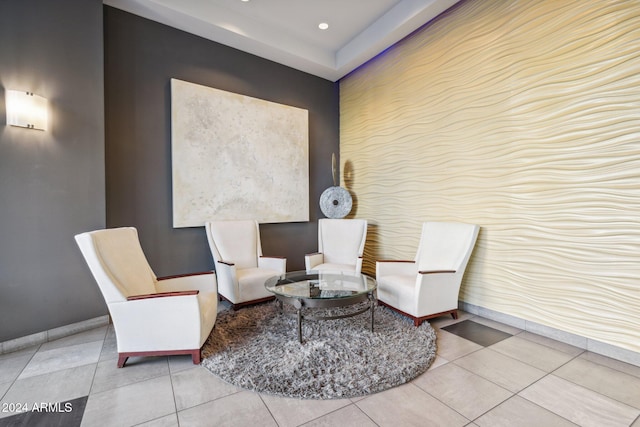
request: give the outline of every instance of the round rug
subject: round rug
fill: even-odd
[[[370,312],[348,318],[320,321],[302,320],[303,344],[298,341],[296,319],[279,313],[274,302],[233,310],[219,312],[213,331],[202,349],[202,365],[228,383],[248,390],[280,396],[308,399],[327,399],[356,397],[378,392],[408,382],[428,369],[436,355],[436,333],[427,322],[416,328],[410,320],[384,307],[375,307],[374,333],[370,331]],[[337,314],[343,309],[332,309],[330,314]],[[352,305],[347,310],[358,308]]]

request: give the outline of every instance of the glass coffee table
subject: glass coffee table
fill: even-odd
[[[296,309],[298,339],[302,344],[302,319],[318,320],[338,319],[357,315],[367,311],[371,311],[371,329],[373,333],[374,321],[374,316],[376,281],[367,275],[347,272],[311,271],[296,271],[269,278],[265,283],[266,289],[275,295],[280,312],[284,313],[283,303],[291,305]],[[358,308],[344,313],[324,316],[302,315],[303,308],[317,308],[322,309],[351,306],[368,300],[369,304],[363,308]]]

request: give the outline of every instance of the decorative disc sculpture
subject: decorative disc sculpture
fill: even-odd
[[[350,193],[344,188],[337,185],[336,174],[336,165],[335,154],[332,154],[332,171],[334,186],[327,188],[321,195],[319,203],[321,210],[326,217],[336,219],[343,218],[349,214],[352,208],[352,198]]]

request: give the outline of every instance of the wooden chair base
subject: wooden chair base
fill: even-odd
[[[117,368],[123,368],[125,364],[129,357],[161,356],[177,355],[190,354],[192,357],[193,364],[200,364],[201,360],[201,356],[200,349],[193,350],[180,350],[158,351],[132,352],[118,353],[118,357]]]
[[[420,317],[413,316],[394,307],[382,301],[378,300],[378,304],[382,306],[388,307],[390,309],[395,311],[404,316],[408,317],[412,319],[416,327],[420,326],[425,320],[449,314],[455,319],[458,319],[457,309],[436,313]]]
[[[226,301],[230,303],[232,309],[237,310],[237,309],[253,305],[259,304],[264,302],[273,301],[275,298],[275,296],[271,296],[254,300],[244,302],[235,304],[221,294],[219,294],[219,300],[222,301]]]

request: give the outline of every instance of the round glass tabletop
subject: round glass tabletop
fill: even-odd
[[[297,271],[291,272],[278,276],[271,277],[266,281],[265,286],[268,290],[278,296],[290,298],[319,299],[335,299],[353,297],[359,295],[370,293],[376,289],[376,281],[372,278],[364,274],[357,274],[353,272],[330,272],[310,270],[312,271]]]

